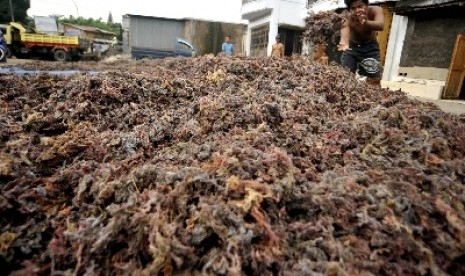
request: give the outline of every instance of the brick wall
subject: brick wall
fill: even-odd
[[[243,46],[246,32],[247,32],[247,25],[245,24],[226,23],[220,22],[215,22],[196,20],[191,20],[187,19],[185,23],[185,39],[192,43],[197,51],[197,55],[213,54],[217,54],[221,52],[221,46],[224,41],[225,36],[229,36],[233,45],[234,43],[235,54],[244,54]]]

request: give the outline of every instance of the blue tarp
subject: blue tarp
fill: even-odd
[[[96,74],[99,72],[95,71],[81,71],[77,70],[53,71],[30,70],[25,70],[20,67],[0,67],[0,74],[12,74],[23,75],[27,74],[31,75],[38,74],[62,75],[69,76],[67,75],[84,74]]]

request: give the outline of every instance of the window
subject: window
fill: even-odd
[[[262,49],[267,47],[268,46],[268,42],[269,26],[267,25],[265,26],[259,27],[251,30],[251,49]]]
[[[188,45],[184,43],[180,42],[178,42],[178,45],[179,49],[186,50],[191,50],[191,47]]]
[[[316,0],[307,0],[307,7],[309,7],[316,2],[318,1]]]

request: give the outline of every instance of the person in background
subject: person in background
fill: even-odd
[[[272,45],[272,49],[271,56],[274,57],[284,57],[284,46],[281,42],[280,37],[278,34],[275,39],[277,41]]]
[[[95,43],[93,46],[93,51],[96,55],[98,59],[101,59],[102,47],[103,46],[99,43]]]
[[[222,45],[222,52],[227,55],[232,55],[234,52],[234,46],[230,41],[230,37],[228,36],[225,37],[225,41]]]
[[[381,74],[380,51],[376,36],[378,31],[384,30],[384,16],[382,8],[368,5],[369,0],[343,0],[350,11],[348,20],[345,21],[342,28],[340,41],[338,46],[338,50],[343,52],[341,59],[342,66],[348,68],[354,73],[358,72],[361,75],[367,77],[367,83],[379,86]]]
[[[6,40],[3,35],[3,31],[1,29],[0,32],[0,62],[7,62],[7,57],[8,49]]]
[[[314,61],[321,64],[326,65],[330,64],[329,63],[329,58],[326,53],[326,45],[321,43],[322,44],[319,44],[315,45],[314,57]]]

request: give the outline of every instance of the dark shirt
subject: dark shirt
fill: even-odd
[[[6,48],[7,46],[6,40],[5,39],[3,35],[1,35],[0,38],[0,46]]]

